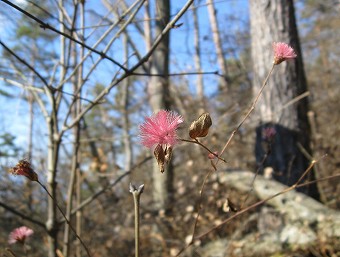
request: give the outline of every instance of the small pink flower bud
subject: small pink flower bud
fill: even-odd
[[[35,232],[31,229],[25,226],[23,226],[15,229],[10,233],[8,242],[9,244],[13,244],[18,242],[19,243],[25,243],[25,240]]]
[[[297,56],[293,48],[287,44],[286,43],[278,42],[274,42],[273,44],[274,58],[274,62],[273,60],[274,65],[277,65],[284,61],[289,59],[293,59],[297,57]]]

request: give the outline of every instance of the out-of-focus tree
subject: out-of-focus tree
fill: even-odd
[[[309,160],[305,153],[306,152],[310,154],[310,129],[307,116],[308,108],[308,98],[303,98],[292,104],[288,104],[295,98],[307,92],[307,84],[303,65],[303,61],[295,17],[294,2],[291,0],[285,2],[279,1],[250,1],[251,44],[253,67],[253,87],[256,95],[272,65],[273,57],[273,53],[267,49],[272,47],[273,42],[285,42],[291,45],[295,50],[298,56],[297,58],[289,62],[284,62],[278,65],[269,79],[267,87],[264,91],[258,106],[255,110],[259,123],[256,129],[256,160],[260,166],[264,156],[268,155],[263,165],[272,169],[272,176],[279,181],[287,185],[291,185],[297,182],[297,181],[309,165]],[[317,188],[313,185],[302,190],[314,197],[318,198]]]
[[[169,77],[167,76],[169,72],[169,35],[166,35],[160,43],[153,56],[150,70],[152,74],[159,75],[157,76],[152,76],[149,81],[148,90],[150,105],[152,109],[155,113],[162,109],[168,110],[171,106],[171,102],[169,86]],[[173,192],[173,169],[170,161],[167,170],[163,173],[160,172],[159,167],[155,160],[152,174],[153,184],[153,190],[154,208],[157,210],[169,208]],[[155,2],[155,11],[157,19],[155,23],[155,29],[153,35],[158,36],[168,23],[170,19],[170,0],[161,0]]]
[[[297,12],[301,29],[301,42],[305,55],[305,65],[308,83],[311,93],[311,110],[308,114],[310,121],[312,132],[312,149],[316,156],[321,156],[327,153],[327,161],[320,162],[316,169],[317,178],[338,174],[340,170],[338,163],[340,156],[338,149],[340,143],[339,138],[339,129],[337,125],[340,121],[340,116],[334,110],[340,109],[340,89],[339,84],[340,76],[338,71],[340,67],[339,61],[340,57],[339,43],[340,37],[339,29],[340,23],[339,15],[340,9],[340,4],[338,0],[330,1],[312,0],[306,0],[301,2],[297,2]],[[324,203],[331,207],[336,208],[340,208],[340,187],[337,180],[332,180],[318,182],[321,199]]]

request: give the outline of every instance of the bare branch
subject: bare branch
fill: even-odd
[[[93,102],[95,103],[101,100],[104,96],[108,94],[111,89],[116,86],[123,80],[127,77],[133,74],[134,71],[149,59],[152,54],[165,35],[173,28],[173,26],[182,16],[188,9],[193,2],[195,0],[188,0],[187,2],[177,14],[167,25],[161,33],[156,39],[154,43],[150,49],[139,62],[138,62],[130,69],[126,71],[125,72],[122,76],[116,79],[104,90],[99,94]],[[62,129],[62,133],[69,129],[79,122],[79,121],[93,106],[93,104],[89,104],[89,105],[85,107],[82,111],[68,126],[64,126]]]
[[[6,204],[2,202],[0,202],[0,206],[7,210],[8,211],[20,217],[25,220],[27,220],[45,229],[45,224],[41,222],[30,217],[30,216],[17,211],[15,208],[11,207]]]
[[[6,0],[0,0],[14,8],[35,21],[40,24],[40,27],[44,29],[48,29],[52,31],[69,39],[74,42],[99,55],[103,58],[109,60],[120,68],[125,71],[127,71],[127,69],[118,62],[104,53],[104,52],[99,51],[89,46],[69,35],[56,29],[38,18],[29,13],[22,9],[18,6]]]

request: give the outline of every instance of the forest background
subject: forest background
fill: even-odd
[[[251,33],[248,1],[196,1],[167,29],[168,20],[176,19],[186,1],[170,1],[169,18],[158,18],[164,7],[159,1],[102,1],[0,1],[1,20],[0,104],[0,163],[1,167],[0,202],[0,245],[4,255],[9,233],[16,227],[23,225],[33,228],[35,232],[28,246],[28,256],[54,256],[56,248],[62,249],[64,256],[85,256],[84,250],[62,219],[55,206],[39,185],[9,173],[8,169],[24,158],[30,161],[41,182],[45,184],[75,226],[82,239],[97,256],[130,256],[134,253],[133,204],[128,183],[145,184],[145,189],[141,199],[141,256],[175,256],[190,240],[195,221],[199,221],[198,231],[204,233],[231,215],[224,207],[227,199],[239,206],[255,203],[261,199],[250,182],[244,191],[224,181],[224,175],[232,174],[242,180],[245,171],[255,173],[259,169],[255,154],[257,115],[251,115],[235,134],[223,157],[228,162],[218,165],[218,172],[209,177],[204,193],[201,197],[199,191],[206,175],[213,169],[207,151],[197,145],[182,143],[174,149],[171,167],[173,177],[154,172],[153,154],[140,144],[139,125],[158,107],[173,110],[182,115],[185,121],[179,130],[181,138],[187,138],[188,126],[204,111],[210,113],[213,123],[208,137],[201,140],[213,151],[220,151],[249,108],[255,96],[253,64],[257,60],[251,52]],[[294,1],[295,12],[308,88],[309,110],[308,114],[311,130],[309,160],[318,160],[313,170],[317,179],[339,175],[340,106],[339,67],[340,52],[338,44],[340,38],[339,1]],[[253,208],[243,216],[236,217],[227,225],[214,230],[207,236],[191,242],[192,246],[182,255],[193,256],[209,256],[209,249],[213,248],[224,256],[244,249],[238,256],[257,255],[242,244],[252,245],[251,235],[268,229],[259,217],[273,217],[275,225],[282,219],[276,206],[266,205],[262,208]],[[318,182],[319,199],[326,213],[332,216],[340,207],[340,192],[339,179],[335,178]],[[273,249],[279,253],[319,256],[337,255],[337,238],[326,243],[319,238],[309,245]],[[155,189],[156,176],[169,179],[174,189],[170,199],[166,199]],[[164,37],[156,49],[155,43],[164,28],[169,32],[169,46],[165,50]],[[11,2],[40,20],[36,20],[5,2]],[[168,61],[168,69],[155,64],[155,60]],[[203,207],[200,219],[195,219],[201,202]],[[161,88],[163,100],[154,97]],[[52,220],[54,224],[52,230],[46,222]],[[19,253],[23,250],[15,245],[14,250]],[[136,66],[133,74],[126,71]],[[211,248],[211,241],[220,244]],[[288,103],[278,103],[282,109]],[[270,69],[272,58],[265,69]],[[167,86],[153,88],[158,84]],[[272,53],[270,44],[267,52]]]

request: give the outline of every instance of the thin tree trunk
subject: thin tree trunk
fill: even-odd
[[[128,172],[131,168],[132,164],[132,148],[130,136],[129,131],[129,117],[128,113],[129,103],[129,85],[130,79],[126,78],[123,82],[121,90],[122,92],[122,99],[121,105],[122,109],[123,121],[122,128],[123,126],[123,131],[124,153],[124,170]],[[127,35],[123,35],[124,44],[124,60],[125,58],[126,67],[128,67],[128,44]]]
[[[276,133],[275,139],[270,146],[270,154],[265,163],[265,166],[271,166],[274,171],[273,176],[282,183],[287,185],[291,185],[296,182],[303,172],[308,166],[308,160],[299,149],[299,145],[310,152],[309,142],[310,138],[310,130],[307,117],[308,103],[307,98],[300,100],[297,104],[291,105],[282,110],[283,106],[295,97],[307,91],[307,85],[303,65],[302,56],[296,24],[293,1],[289,0],[285,1],[277,0],[271,1],[255,0],[250,2],[251,26],[251,44],[254,76],[254,92],[257,93],[272,64],[273,58],[273,53],[271,47],[273,42],[285,42],[291,45],[295,50],[298,55],[296,59],[282,63],[276,67],[269,80],[255,113],[260,120],[260,123],[257,129],[256,152],[256,157],[259,164],[264,155],[268,150],[268,144],[264,139],[266,130],[270,127],[274,129]],[[317,198],[317,191],[315,186],[311,186],[309,194]]]
[[[56,251],[58,247],[58,241],[57,237],[58,233],[57,220],[57,210],[56,206],[57,196],[57,187],[56,180],[57,166],[59,154],[60,144],[60,138],[55,136],[58,135],[58,126],[57,122],[58,110],[57,103],[54,95],[51,94],[50,101],[51,107],[52,109],[49,116],[47,121],[48,133],[48,139],[47,176],[47,188],[53,198],[48,197],[47,218],[46,224],[46,228],[48,233],[48,257],[56,257]],[[61,69],[60,74],[60,81],[62,81],[66,73],[65,66],[65,38],[62,36],[60,36],[60,63]],[[64,22],[64,16],[63,12],[59,9],[60,27],[61,32],[65,33]],[[59,0],[59,4],[63,7],[63,0]]]
[[[157,112],[161,109],[169,109],[170,107],[169,81],[167,75],[169,71],[169,34],[167,34],[158,46],[153,55],[151,70],[151,74],[162,74],[165,76],[155,76],[151,77],[148,89],[150,100],[150,104],[154,112]],[[156,210],[167,209],[172,196],[172,182],[173,172],[170,164],[168,169],[163,173],[160,172],[156,161],[154,161],[153,170],[153,191],[154,207]],[[159,35],[169,21],[170,15],[170,0],[161,0],[156,2],[156,16],[157,18],[155,31],[155,35]]]
[[[82,201],[82,179],[80,167],[80,133],[81,129],[79,121],[75,128],[76,129],[75,133],[76,137],[76,148],[74,153],[76,161],[76,172],[77,176],[76,191],[76,203],[78,207]],[[80,27],[82,28],[81,33],[81,39],[84,44],[85,36],[85,1],[80,1]],[[82,96],[81,95],[82,91],[82,87],[84,83],[83,78],[83,69],[84,65],[79,65],[77,86],[75,92],[78,92],[78,97]],[[82,219],[83,213],[81,209],[76,212],[76,230],[77,234],[81,237],[82,233]],[[81,107],[82,103],[79,97],[75,105],[75,113],[74,118],[81,112]],[[82,257],[82,247],[79,241],[77,241],[76,246],[76,257]],[[82,60],[84,56],[85,50],[83,46],[79,46],[79,55],[78,60]]]
[[[223,76],[223,80],[222,78],[220,82],[223,88],[227,88],[228,84],[228,74],[227,67],[223,51],[222,44],[220,37],[220,31],[219,33],[218,23],[217,19],[214,5],[213,0],[206,0],[209,17],[209,19],[211,27],[213,39],[215,45],[217,58],[218,63]]]
[[[29,123],[28,142],[27,157],[29,161],[32,161],[33,153],[33,138],[34,118],[34,97],[33,95],[29,90],[27,98],[29,105]],[[28,209],[33,212],[33,189],[31,181],[27,180],[25,186],[27,188],[28,198],[27,196],[28,203],[27,201]],[[37,48],[35,44],[34,45],[33,52],[31,57],[32,61],[32,67],[35,67],[35,58],[37,55]],[[32,71],[30,78],[30,84],[34,86],[34,74]]]
[[[200,31],[198,18],[197,14],[197,10],[196,6],[193,6],[192,8],[194,27],[194,43],[195,53],[194,58],[195,64],[195,68],[197,72],[202,72],[201,62],[200,37]],[[198,114],[204,113],[203,112],[205,108],[204,96],[203,75],[198,73],[197,77],[196,92],[199,103]]]
[[[47,218],[46,226],[48,234],[48,257],[56,257],[56,252],[58,245],[57,235],[58,233],[56,205],[57,197],[57,189],[56,178],[58,157],[59,153],[60,141],[53,136],[58,134],[58,131],[56,123],[57,110],[55,108],[55,99],[52,99],[53,103],[52,104],[53,107],[48,125],[48,157],[47,164],[48,162],[47,183],[47,188],[53,198],[48,197]]]
[[[151,21],[150,10],[150,6],[149,1],[146,1],[144,5],[145,10],[144,15],[144,36],[145,40],[146,52],[148,52],[151,48],[152,42],[152,38]],[[151,57],[148,62],[149,64],[152,60],[152,57]],[[150,68],[150,65],[147,66]]]

